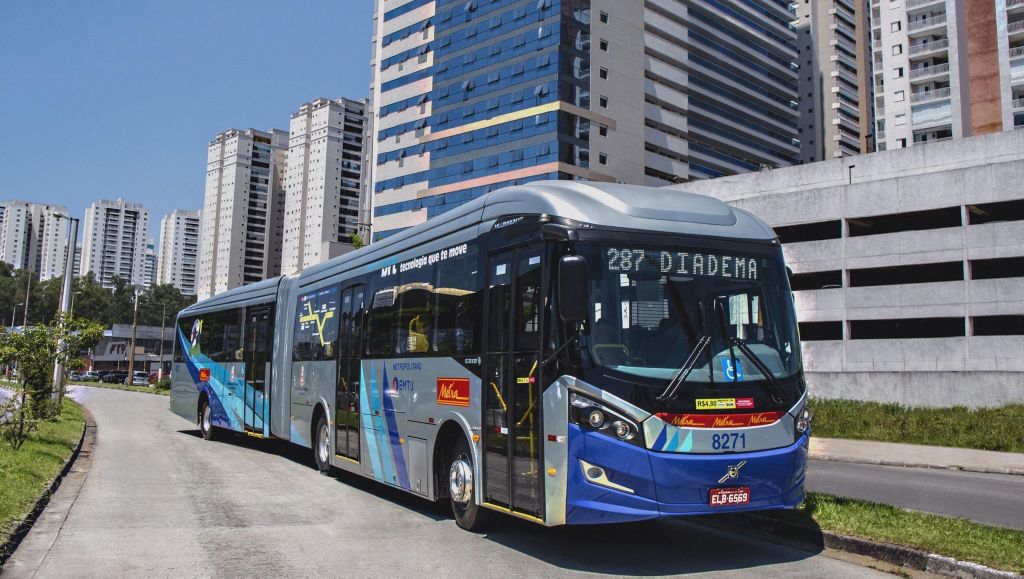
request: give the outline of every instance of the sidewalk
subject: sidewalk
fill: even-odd
[[[1024,454],[944,447],[842,439],[817,438],[811,437],[808,457],[812,459],[899,466],[951,469],[987,473],[1024,475]]]

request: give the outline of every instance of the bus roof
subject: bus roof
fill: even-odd
[[[546,214],[592,225],[734,239],[771,240],[777,236],[769,226],[751,214],[710,197],[672,189],[622,184],[555,180],[534,182],[499,189],[392,236],[355,251],[307,268],[300,274],[299,278],[319,278],[378,261],[401,251],[471,228],[488,227],[499,217],[514,215]],[[242,303],[275,293],[278,281],[274,279],[233,289],[187,308],[183,313],[205,310],[208,306],[217,309],[233,303]]]

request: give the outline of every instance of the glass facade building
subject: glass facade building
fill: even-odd
[[[543,179],[581,179],[660,184],[791,164],[798,161],[796,46],[788,3],[771,0],[649,0],[645,2],[602,0],[377,0],[374,25],[371,139],[373,240],[382,239],[499,187]]]

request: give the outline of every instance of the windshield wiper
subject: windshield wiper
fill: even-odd
[[[657,396],[657,400],[670,400],[676,397],[679,387],[686,379],[696,365],[702,353],[711,342],[710,336],[704,335],[698,341],[690,352],[682,365],[673,376],[663,392]]]
[[[763,362],[749,347],[743,339],[732,337],[729,340],[730,345],[734,346],[744,353],[755,366],[765,377],[772,392],[772,398],[775,403],[780,404],[784,403],[787,397],[786,393],[779,383]]]

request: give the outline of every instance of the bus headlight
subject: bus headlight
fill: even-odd
[[[812,419],[812,413],[805,407],[797,419],[795,425],[795,429],[798,437],[809,431]]]
[[[572,392],[570,396],[570,421],[588,430],[595,431],[618,440],[643,447],[643,442],[638,425],[627,417],[621,412],[610,407],[606,404]]]

